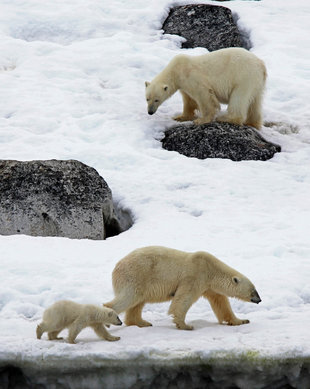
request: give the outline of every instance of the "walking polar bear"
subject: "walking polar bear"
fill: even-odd
[[[234,297],[248,302],[259,303],[261,300],[254,286],[249,279],[210,254],[202,251],[190,253],[159,246],[150,246],[134,250],[117,263],[113,271],[112,277],[115,299],[103,305],[114,310],[118,314],[126,310],[125,323],[129,325],[136,325],[140,327],[151,326],[149,322],[143,320],[141,315],[143,307],[146,303],[157,303],[172,300],[168,313],[172,315],[177,328],[187,330],[194,329],[185,323],[185,316],[190,307],[202,296],[208,299],[217,318],[220,323],[225,322],[229,325],[239,325],[249,323],[249,320],[236,318],[232,310],[227,296]]]
[[[65,328],[69,328],[68,342],[74,344],[77,336],[85,327],[91,327],[99,337],[103,338],[109,341],[116,341],[121,338],[113,336],[105,329],[104,324],[108,324],[121,325],[122,323],[115,312],[111,309],[90,304],[81,304],[67,300],[62,300],[55,303],[44,311],[43,317],[43,321],[38,325],[36,331],[37,337],[39,340],[44,332],[48,332],[48,336],[49,340],[63,339],[58,337],[58,334]]]
[[[247,125],[259,129],[262,124],[262,100],[267,74],[264,62],[247,50],[240,48],[226,48],[198,56],[178,55],[172,59],[165,69],[154,78],[152,82],[145,82],[148,111],[150,115],[154,114],[160,105],[179,89],[183,99],[183,113],[172,118],[178,121],[189,121],[194,120],[195,124],[209,123],[214,120],[220,108],[220,103],[228,104],[227,113],[221,115],[215,120],[241,125]],[[195,113],[198,109],[201,117],[196,118]]]

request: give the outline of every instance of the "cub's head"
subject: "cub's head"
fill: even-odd
[[[110,308],[104,307],[104,308],[106,315],[107,323],[115,325],[122,325],[122,321],[120,320],[118,316],[114,310]]]
[[[152,83],[146,81],[145,84],[145,94],[148,107],[148,114],[152,115],[156,112],[158,108],[165,100],[169,98],[171,94],[169,92],[169,85],[159,84],[153,81]]]
[[[261,302],[261,299],[255,287],[249,279],[244,276],[240,274],[237,274],[232,276],[229,287],[230,292],[229,296],[234,297],[244,301],[256,303],[257,304]]]

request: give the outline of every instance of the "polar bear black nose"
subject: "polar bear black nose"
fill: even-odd
[[[156,113],[152,110],[148,110],[148,114],[150,115],[154,115],[152,114]]]
[[[252,302],[257,304],[260,303],[262,301],[259,295],[256,290],[252,293],[251,303]]]

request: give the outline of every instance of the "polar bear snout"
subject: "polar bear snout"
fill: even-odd
[[[120,320],[118,316],[117,315],[116,323],[113,324],[118,325],[119,325],[119,326],[123,324],[121,320]]]
[[[251,295],[251,302],[258,304],[262,301],[259,295],[256,290],[254,290]]]
[[[156,110],[149,109],[148,112],[149,115],[153,115],[156,111]]]

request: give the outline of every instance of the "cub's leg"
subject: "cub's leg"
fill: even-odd
[[[189,95],[182,91],[180,91],[182,96],[183,102],[183,113],[180,115],[174,116],[173,119],[177,121],[183,122],[184,121],[191,121],[195,119],[195,110],[199,108],[195,100],[192,99]]]
[[[59,340],[63,339],[62,337],[58,337],[58,334],[63,330],[61,329],[62,330],[52,331],[48,332],[48,336],[49,340]]]
[[[128,326],[132,325],[136,325],[140,327],[152,326],[152,324],[142,319],[142,310],[144,306],[144,303],[141,303],[129,309],[126,312],[125,320],[124,320],[126,325]]]
[[[48,332],[48,339],[51,340],[59,340],[64,338],[58,337],[57,336],[62,329],[55,331],[51,331],[49,326],[43,322],[39,324],[36,329],[36,334],[38,339],[41,339],[41,337],[44,332]]]
[[[69,329],[68,340],[69,343],[74,344],[76,343],[75,340],[78,335],[82,330],[84,327],[85,329],[85,324],[83,320],[79,318],[78,318],[67,328]]]
[[[173,316],[173,321],[176,325],[178,329],[191,330],[193,329],[193,326],[187,325],[185,322],[185,317],[187,312],[191,306],[200,296],[200,294],[193,290],[193,281],[191,280],[181,285],[180,285],[176,291],[170,306],[168,313]]]
[[[244,320],[237,318],[234,314],[232,310],[228,299],[226,296],[218,294],[214,292],[209,291],[205,293],[204,292],[203,296],[208,299],[211,306],[220,324],[224,322],[232,326],[238,325],[245,324],[249,323],[249,320]]]
[[[104,339],[108,341],[117,341],[121,338],[120,337],[112,336],[106,329],[102,323],[96,323],[92,325],[91,326],[95,332],[99,337]]]
[[[42,334],[47,331],[47,328],[44,322],[41,322],[38,326],[37,324],[36,333],[37,339],[41,339]]]

